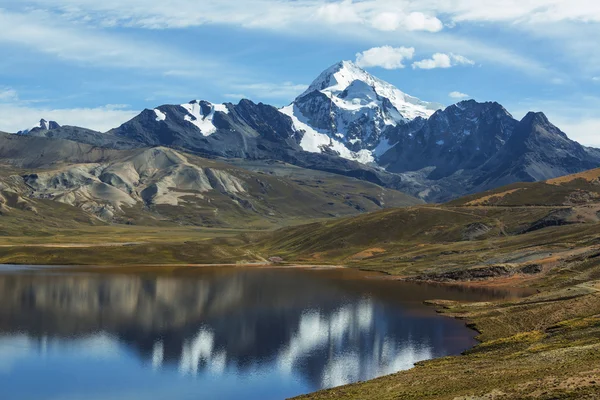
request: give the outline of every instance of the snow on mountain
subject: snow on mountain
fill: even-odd
[[[404,93],[390,84],[371,75],[350,61],[344,61],[334,65],[323,72],[291,105],[279,111],[293,118],[295,130],[305,132],[301,142],[302,149],[311,152],[334,152],[345,158],[365,163],[374,162],[377,156],[393,145],[387,142],[385,132],[388,128],[409,122],[419,117],[427,118],[443,106],[438,104],[425,102]]]
[[[304,151],[316,153],[321,153],[329,149],[337,153],[344,158],[357,161],[366,164],[374,162],[375,160],[371,151],[367,150],[361,150],[357,152],[351,151],[341,142],[332,138],[326,134],[312,128],[306,121],[300,112],[296,109],[296,105],[292,105],[282,108],[281,112],[291,117],[296,130],[305,131],[301,140],[300,145]],[[304,119],[304,122],[299,119],[299,117]]]
[[[29,129],[27,129],[17,132],[19,134],[23,134],[23,135],[31,133],[35,131],[46,131],[60,128],[60,126],[57,122],[53,121],[46,121],[45,119],[41,119],[38,124],[33,127]]]
[[[156,121],[158,122],[166,120],[166,114],[162,112],[162,111],[158,109],[154,109],[154,111],[156,115]]]
[[[392,85],[380,79],[373,76],[361,68],[351,61],[342,61],[332,66],[323,72],[321,74],[299,98],[316,91],[320,91],[328,95],[336,104],[341,105],[350,110],[356,110],[356,102],[362,100],[360,97],[341,96],[352,84],[357,81],[361,82],[370,88],[379,97],[388,99],[401,115],[400,118],[407,120],[411,120],[420,117],[427,118],[443,106],[439,104],[426,102],[422,101],[417,98],[404,93]],[[367,106],[374,106],[370,102]]]
[[[213,123],[215,112],[221,112],[226,114],[230,113],[224,104],[213,104],[208,102],[195,100],[189,103],[180,105],[189,113],[184,118],[185,120],[198,127],[203,136],[209,136],[217,131],[217,129]]]

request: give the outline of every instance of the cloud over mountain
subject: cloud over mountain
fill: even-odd
[[[435,53],[430,59],[426,59],[412,63],[413,69],[425,69],[446,68],[450,68],[455,66],[464,65],[474,65],[475,63],[471,60],[463,56],[454,54]]]
[[[357,53],[356,58],[356,63],[360,68],[379,67],[387,69],[397,69],[405,67],[404,62],[413,58],[415,52],[414,48],[401,47],[395,48],[388,46],[384,46],[380,47],[375,47],[360,53]]]

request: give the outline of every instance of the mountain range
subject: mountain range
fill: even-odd
[[[308,220],[337,217],[388,208],[420,204],[419,200],[411,196],[364,181],[319,171],[299,168],[282,162],[271,162],[267,165],[234,165],[217,160],[206,159],[162,146],[120,150],[89,145],[66,140],[31,136],[0,134],[0,158],[3,167],[0,171],[0,213],[6,226],[9,217],[20,220],[22,226],[27,219],[50,221],[56,204],[75,207],[84,213],[76,218],[85,223],[95,220],[114,223],[157,226],[169,224],[238,228],[267,228]]]
[[[351,62],[343,61],[327,69],[287,107],[279,108],[245,99],[236,104],[214,104],[202,99],[179,105],[163,105],[143,111],[133,119],[105,133],[43,120],[36,126],[2,138],[3,163],[30,169],[21,173],[24,188],[20,193],[31,198],[51,198],[80,207],[104,218],[113,219],[124,210],[123,205],[157,208],[192,202],[196,208],[206,210],[210,201],[203,193],[212,191],[225,195],[226,201],[262,216],[279,214],[281,210],[274,206],[257,212],[266,199],[284,195],[285,190],[265,191],[264,184],[271,188],[276,186],[255,174],[277,176],[284,168],[288,185],[296,174],[323,182],[366,181],[357,194],[363,198],[379,199],[381,193],[394,193],[390,202],[376,200],[377,207],[446,201],[465,195],[516,182],[535,182],[600,167],[600,150],[580,145],[551,123],[543,113],[530,113],[519,121],[497,102],[463,101],[448,107],[420,100],[371,75]],[[321,189],[313,208],[322,207],[338,195],[354,196],[339,188],[335,193]],[[348,212],[337,208],[334,212],[306,212],[307,217],[342,215]],[[356,212],[372,210],[361,201],[357,202],[345,204]],[[218,218],[208,217],[202,212],[199,221],[229,225]],[[210,163],[219,163],[218,169],[211,169]]]

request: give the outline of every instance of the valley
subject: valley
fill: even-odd
[[[439,292],[518,293],[527,297],[493,297],[479,300],[416,297],[446,316],[458,319],[477,331],[480,343],[460,356],[453,350],[434,360],[407,341],[410,363],[395,368],[369,366],[365,380],[406,369],[368,382],[343,377],[343,370],[328,370],[304,390],[328,389],[303,397],[319,399],[486,399],[555,398],[592,399],[600,390],[599,369],[600,255],[600,150],[579,145],[539,112],[531,112],[518,121],[500,103],[468,100],[447,107],[413,98],[348,61],[330,66],[289,106],[278,108],[244,99],[237,103],[216,104],[201,100],[147,109],[129,121],[105,133],[41,120],[39,126],[14,134],[0,133],[0,265],[61,267],[65,274],[168,276],[220,268],[234,276],[248,266],[261,271],[303,271],[303,267],[326,271],[329,266],[342,275],[359,269],[392,292],[397,288],[445,288]],[[155,285],[132,280],[114,293],[95,281],[80,287],[69,282],[30,293],[33,306],[47,292],[56,313],[62,313],[53,296],[82,297],[88,305],[108,294],[121,302],[121,295],[171,310],[177,307],[153,295],[173,296],[170,288],[153,292]],[[314,323],[324,332],[345,317],[366,324],[360,298],[356,309],[322,319],[301,318],[293,329],[306,334]],[[217,363],[209,333],[201,331],[196,339],[195,365],[184,364],[193,370],[203,362]],[[288,331],[286,338],[298,352],[311,350],[310,334],[297,340]],[[222,306],[216,292],[206,291],[206,300],[184,285],[188,297]],[[26,297],[27,279],[10,301]],[[259,284],[252,280],[252,294],[265,299]],[[344,283],[337,286],[354,289],[365,282]],[[276,293],[278,303],[285,304],[285,294]],[[350,326],[339,335],[358,333]],[[171,358],[184,360],[184,352]]]
[[[599,219],[600,169],[545,182],[517,184],[459,199],[444,205],[418,205],[267,231],[252,231],[185,227],[167,228],[102,226],[80,230],[60,230],[46,237],[4,237],[0,249],[1,262],[22,264],[121,265],[124,271],[175,271],[158,265],[265,263],[267,258],[280,257],[285,265],[336,265],[385,272],[385,281],[432,282],[444,285],[501,290],[508,288],[524,288],[538,292],[525,298],[471,303],[430,299],[430,305],[449,317],[459,318],[478,331],[480,344],[462,355],[421,362],[413,369],[363,383],[338,387],[303,398],[396,398],[467,399],[474,395],[497,399],[529,398],[533,392],[537,398],[593,398],[599,387],[595,379],[600,363],[597,338],[600,301],[600,242]],[[66,247],[48,247],[48,243],[63,243]]]

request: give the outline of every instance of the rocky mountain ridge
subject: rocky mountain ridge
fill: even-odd
[[[172,224],[232,227],[254,226],[264,228],[297,219],[327,218],[376,210],[384,208],[420,204],[419,200],[399,192],[367,182],[327,173],[299,168],[280,162],[255,171],[241,165],[237,166],[184,153],[165,147],[159,147],[122,150],[108,149],[70,141],[42,137],[14,135],[0,135],[0,156],[3,166],[0,176],[0,215],[18,217],[21,211],[45,218],[43,209],[68,206],[77,208],[90,218],[99,222],[153,225]]]
[[[43,128],[29,134],[73,140],[98,146],[124,149],[148,146],[164,146],[210,158],[257,160],[277,160],[303,167],[354,177],[399,190],[432,202],[446,201],[460,196],[514,182],[543,180],[600,166],[600,151],[586,148],[571,140],[542,114],[532,120],[529,115],[522,121],[515,119],[506,109],[496,102],[463,101],[445,108],[438,104],[422,101],[371,75],[351,62],[345,61],[336,64],[326,70],[290,105],[281,109],[244,99],[237,104],[216,104],[201,100],[179,105],[164,105],[145,110],[133,119],[105,134],[74,127]]]

